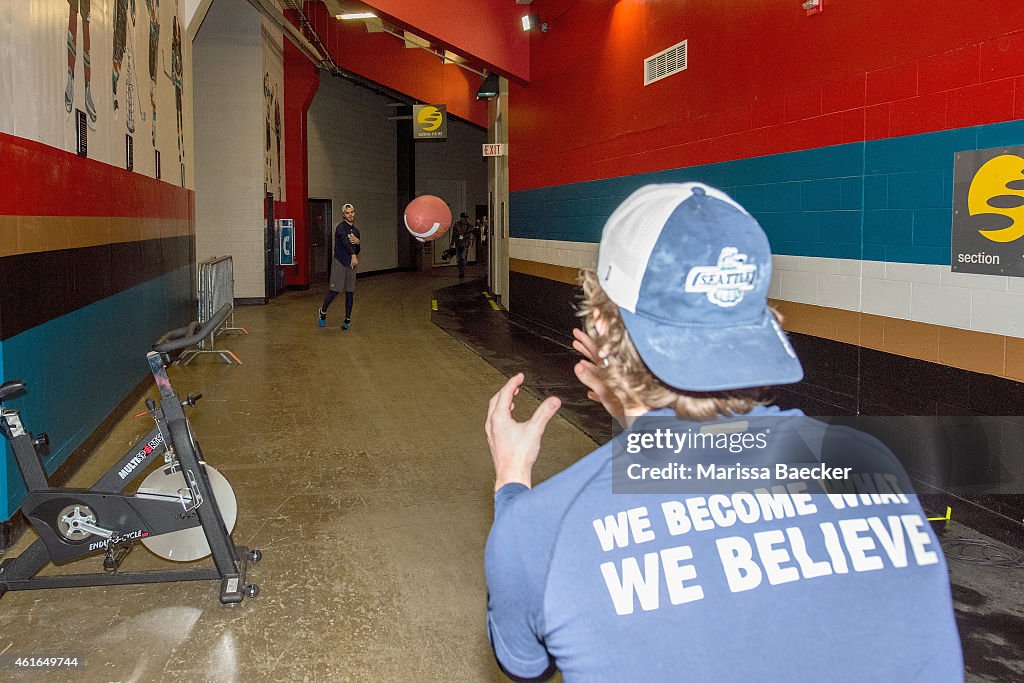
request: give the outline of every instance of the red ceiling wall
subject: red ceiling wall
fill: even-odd
[[[525,12],[524,6],[515,4],[514,0],[445,0],[441,3],[418,0],[364,0],[365,4],[374,8],[384,15],[425,37],[430,37],[452,47],[455,51],[484,63],[492,70],[512,79],[524,82],[529,81],[529,59],[527,37],[521,29],[520,18]]]
[[[406,47],[403,41],[386,33],[368,33],[362,21],[342,21],[328,14],[325,4],[319,2],[306,2],[305,11],[334,60],[339,67],[425,103],[445,104],[451,114],[481,126],[487,126],[487,101],[477,101],[475,96],[482,79],[479,75],[452,64],[442,64],[440,59],[426,50]]]

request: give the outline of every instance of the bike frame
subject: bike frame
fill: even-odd
[[[37,539],[18,557],[4,560],[0,565],[0,597],[6,591],[89,586],[220,579],[222,583],[220,599],[222,603],[240,603],[244,597],[246,567],[249,560],[248,549],[234,544],[213,496],[208,477],[200,462],[203,456],[192,437],[182,402],[173,391],[162,354],[150,351],[146,357],[160,395],[160,405],[147,401],[157,425],[127,451],[89,490],[51,488],[35,448],[31,434],[24,429],[18,411],[4,408],[0,412],[0,425],[10,440],[31,496],[43,496],[62,491],[73,497],[77,493],[119,495],[160,456],[169,450],[175,455],[190,487],[199,523],[203,528],[213,556],[214,568],[208,568],[121,573],[98,573],[44,576],[35,576],[52,558],[42,538]],[[179,528],[196,527],[195,521],[183,520]],[[181,507],[177,500],[158,504]],[[82,555],[105,550],[97,548]]]

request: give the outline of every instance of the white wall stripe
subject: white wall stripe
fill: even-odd
[[[779,255],[773,257],[773,278],[768,295],[773,298],[1014,337],[1024,338],[1024,279],[999,276],[953,273],[949,266]],[[575,268],[596,266],[598,244],[511,238],[509,255],[513,258]]]

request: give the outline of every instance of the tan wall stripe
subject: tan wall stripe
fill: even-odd
[[[105,244],[194,235],[194,225],[192,221],[179,219],[124,217],[4,216],[0,217],[0,257],[21,254],[65,249],[97,246]]]
[[[544,278],[573,285],[577,284],[579,268],[575,268],[532,261],[510,258],[509,263],[510,271]]]
[[[785,317],[784,328],[789,331],[835,340],[907,357],[933,362],[979,373],[994,375],[1017,381],[1024,381],[1024,340],[1005,336],[824,307],[772,299],[772,303]]]
[[[850,311],[834,308],[773,299],[769,301],[784,317],[784,328],[789,331],[851,344],[906,357],[928,361],[962,369],[1024,382],[1024,339]],[[508,259],[511,271],[575,285],[578,269],[518,259]]]

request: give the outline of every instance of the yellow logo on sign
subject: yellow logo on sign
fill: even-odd
[[[971,216],[989,214],[1003,216],[1011,221],[1009,226],[997,229],[979,230],[979,234],[992,241],[1002,243],[1012,242],[1024,236],[1024,157],[1007,154],[994,157],[981,166],[975,175],[968,192],[968,210]],[[993,200],[999,200],[1000,206],[993,205]]]
[[[418,112],[417,121],[425,131],[434,131],[438,129],[443,122],[443,116],[440,110],[434,106],[425,106]]]

